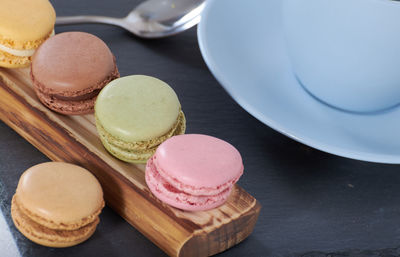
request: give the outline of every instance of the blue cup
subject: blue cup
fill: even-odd
[[[400,2],[388,0],[283,0],[283,21],[287,47],[294,73],[302,85],[313,95],[328,104],[344,110],[356,112],[374,112],[395,106],[400,103]]]

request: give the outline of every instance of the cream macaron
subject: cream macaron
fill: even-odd
[[[30,65],[32,56],[37,48],[48,38],[54,34],[54,27],[56,15],[54,9],[48,0],[0,0],[0,66],[10,68],[26,67]]]

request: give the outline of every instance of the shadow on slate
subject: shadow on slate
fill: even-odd
[[[171,60],[179,64],[185,65],[188,67],[199,69],[208,69],[202,57],[198,44],[196,35],[197,27],[195,26],[181,34],[176,35],[172,37],[151,40],[139,38],[131,34],[132,40],[136,40],[135,41],[151,51],[154,51],[157,55],[167,57]]]

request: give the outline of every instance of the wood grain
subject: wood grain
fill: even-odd
[[[151,194],[147,187],[144,177],[144,165],[129,164],[119,161],[108,154],[101,144],[95,127],[93,115],[75,116],[65,116],[57,114],[49,110],[38,101],[32,88],[28,69],[18,69],[12,70],[0,69],[0,118],[23,137],[51,159],[55,161],[64,161],[80,165],[93,172],[100,182],[104,190],[106,203],[123,217],[131,224],[170,256],[210,256],[225,250],[242,241],[252,232],[258,217],[261,207],[258,201],[240,187],[236,185],[226,204],[213,210],[200,212],[187,212],[176,209],[162,203]]]

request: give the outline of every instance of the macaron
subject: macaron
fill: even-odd
[[[111,81],[119,77],[119,73],[116,64],[114,56],[106,44],[100,39],[92,34],[81,32],[65,32],[53,36],[41,45],[32,58],[31,73],[31,77],[35,91],[40,101],[46,106],[52,110],[62,114],[73,115],[93,113],[95,100],[98,94],[103,87]]]
[[[175,92],[167,83],[153,77],[141,75],[133,75],[114,80],[105,87],[100,93],[96,101],[95,110],[96,126],[101,140],[105,148],[118,159],[128,162],[145,163],[154,153],[158,145],[172,136],[185,133],[186,123],[185,117],[181,109],[181,105]]]
[[[11,208],[11,215],[15,225],[20,232],[33,242],[50,247],[69,247],[80,243],[86,240],[94,233],[99,222],[99,215],[104,205],[102,188],[96,178],[87,170],[78,166],[71,164],[59,162],[47,162],[32,167],[25,171],[21,177],[18,184],[15,195],[13,196]]]
[[[180,209],[190,211],[202,211],[215,208],[225,203],[231,193],[233,186],[239,179],[243,172],[243,164],[241,156],[237,149],[230,144],[220,139],[210,136],[198,134],[189,134],[183,135],[175,136],[167,140],[158,147],[156,152],[149,160],[146,165],[145,178],[147,184],[152,193],[159,199],[167,204]]]
[[[0,0],[0,66],[10,68],[26,67],[30,65],[32,56],[37,48],[54,33],[54,27],[56,15],[51,3],[47,0]]]

